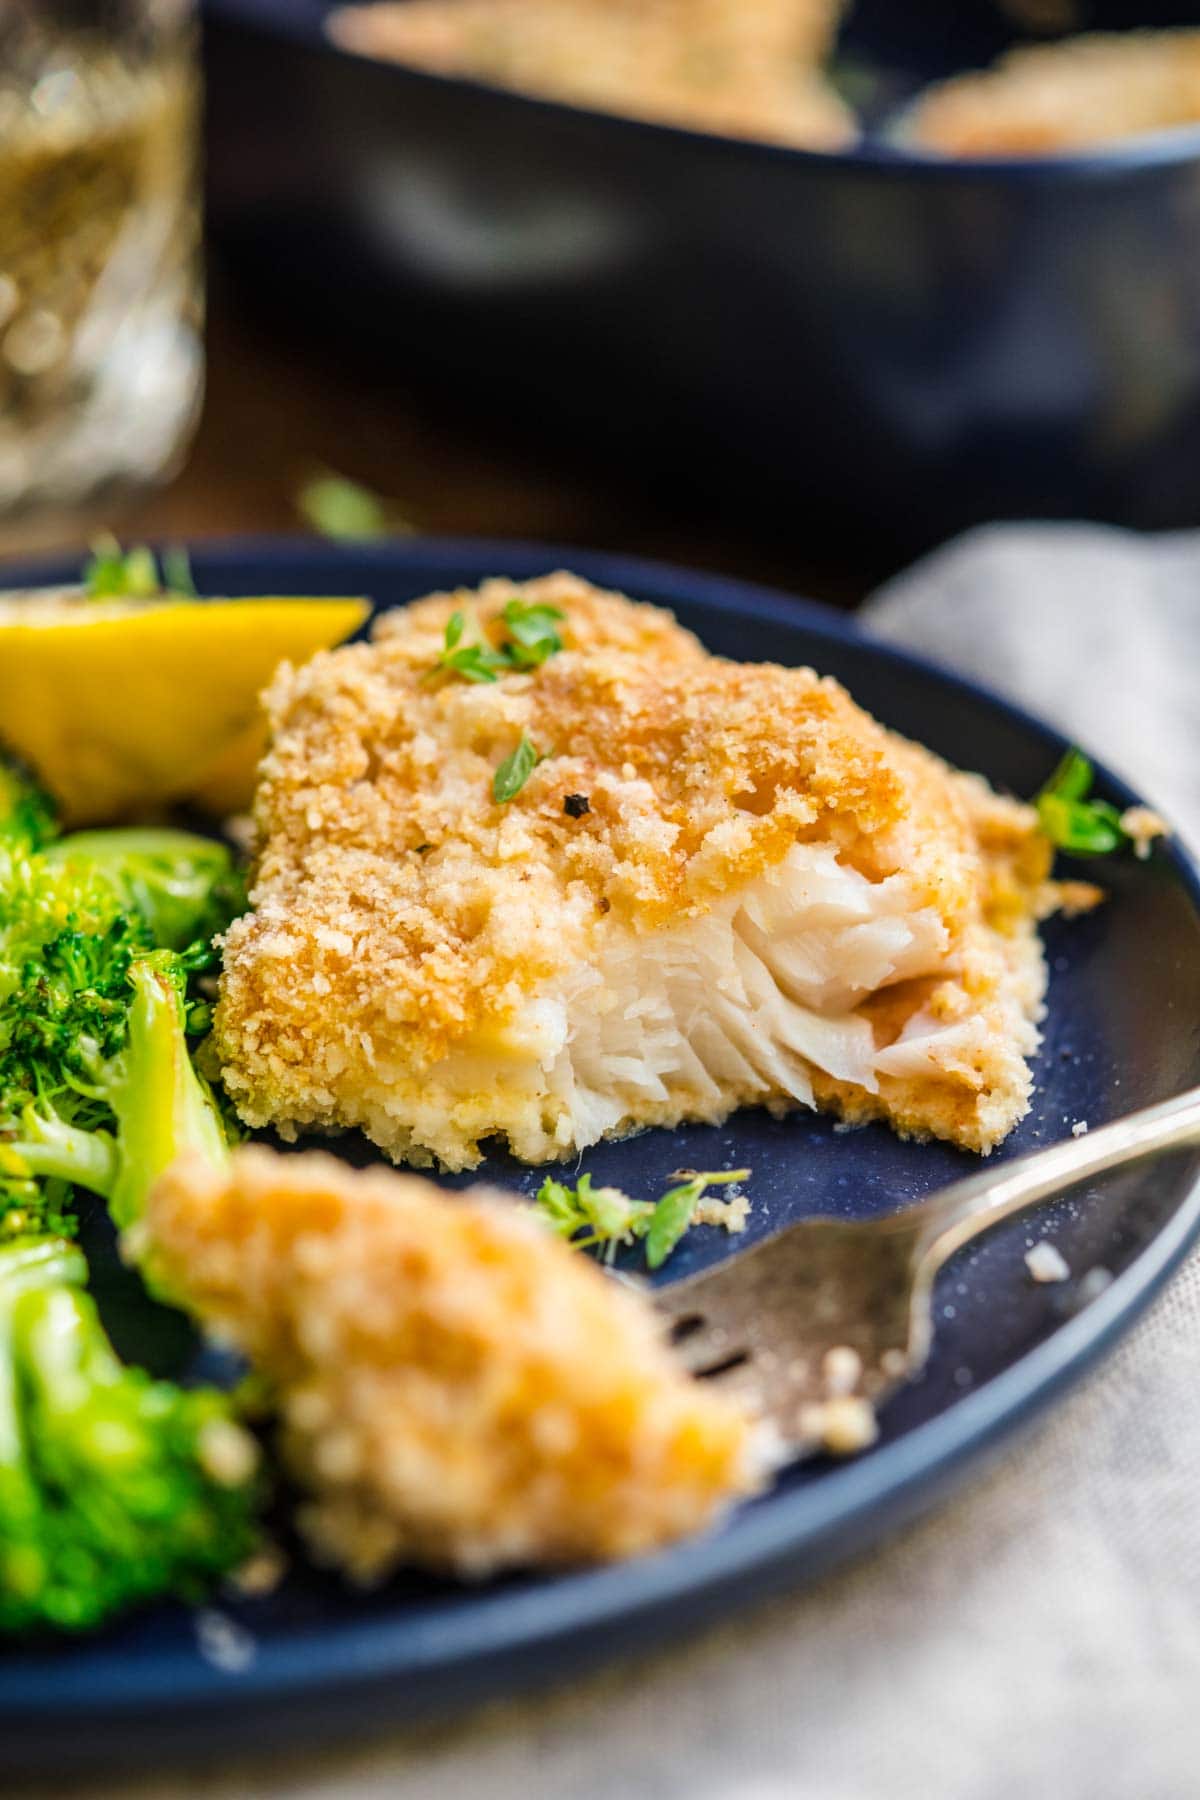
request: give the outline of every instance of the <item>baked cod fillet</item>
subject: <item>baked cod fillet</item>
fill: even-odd
[[[718,1122],[739,1106],[821,1107],[987,1152],[1025,1111],[1045,975],[1035,918],[1047,905],[1050,852],[1032,813],[879,726],[834,682],[807,670],[735,663],[711,656],[667,614],[559,574],[523,586],[491,581],[475,593],[435,596],[381,619],[374,638],[281,670],[267,696],[272,734],[255,804],[260,847],[250,912],[228,931],[215,1031],[227,1088],[246,1124],[296,1132],[360,1127],[389,1157],[459,1170],[479,1163],[483,1140],[498,1135],[527,1163],[569,1157],[603,1137],[690,1120]],[[539,668],[478,685],[437,670],[449,621],[463,614],[463,643],[503,641],[506,604],[557,606],[562,648]],[[493,800],[494,772],[523,739],[544,755],[513,800]]]
[[[138,1231],[157,1277],[221,1336],[241,1349],[265,1381],[281,1416],[283,1460],[310,1495],[298,1521],[315,1554],[367,1582],[416,1561],[477,1577],[508,1565],[585,1563],[641,1554],[709,1525],[728,1504],[763,1484],[766,1441],[746,1413],[676,1367],[649,1305],[504,1197],[485,1189],[449,1197],[421,1178],[378,1169],[360,1173],[321,1153],[281,1156],[258,1147],[239,1150],[226,1170],[199,1160],[177,1166],[159,1182]]]

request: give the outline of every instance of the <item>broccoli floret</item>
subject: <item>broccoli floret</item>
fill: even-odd
[[[198,1593],[204,1581],[242,1561],[253,1544],[258,1500],[253,1443],[238,1426],[230,1397],[212,1390],[187,1391],[118,1362],[84,1283],[84,1259],[60,1236],[70,1189],[79,1184],[105,1197],[118,1228],[135,1225],[153,1181],[178,1155],[191,1151],[218,1163],[228,1153],[219,1113],[191,1067],[184,1025],[181,959],[169,951],[130,951],[130,933],[117,920],[104,939],[73,932],[49,945],[39,971],[0,1007],[0,1033],[7,1037],[0,1091],[0,1193],[7,1193],[9,1242],[0,1246],[0,1630],[42,1623],[69,1629],[89,1627],[116,1610],[156,1593]]]
[[[84,1186],[107,1200],[119,1229],[134,1222],[151,1183],[176,1155],[193,1148],[217,1159],[224,1153],[225,1131],[215,1103],[193,1069],[187,1047],[184,1003],[189,980],[211,957],[207,936],[186,952],[158,946],[158,934],[189,937],[194,924],[210,925],[221,909],[212,889],[231,872],[227,852],[208,859],[214,882],[205,893],[197,877],[207,842],[177,834],[180,874],[173,881],[161,837],[157,863],[139,849],[135,857],[88,858],[79,848],[9,857],[5,891],[7,924],[0,934],[0,1143],[6,1148],[0,1183],[56,1180]],[[129,893],[138,886],[152,890],[146,914],[130,903]]]
[[[0,846],[27,851],[37,850],[53,838],[57,829],[54,807],[48,795],[22,765],[12,758],[0,755]]]
[[[0,840],[0,1001],[43,975],[58,977],[64,970],[39,965],[76,965],[75,986],[80,990],[99,984],[101,989],[122,979],[133,951],[154,949],[154,934],[139,914],[121,906],[109,881],[96,875],[88,864],[60,862]],[[80,965],[81,957],[91,966],[86,969]],[[0,1035],[0,1054],[6,1040]]]
[[[219,1165],[228,1151],[221,1114],[192,1066],[186,1038],[180,965],[171,952],[150,952],[130,959],[125,976],[126,992],[62,991],[54,968],[14,994],[0,1008],[0,1042],[7,1035],[10,1048],[0,1056],[0,1130],[9,1166],[36,1179],[57,1179],[85,1187],[105,1199],[118,1230],[135,1225],[154,1180],[179,1156],[194,1152]],[[83,961],[90,944],[68,946]]]
[[[223,1153],[225,1131],[216,1102],[192,1069],[185,1035],[206,1027],[208,1008],[202,999],[188,1003],[189,989],[215,959],[211,939],[241,905],[242,891],[228,850],[203,838],[172,832],[78,833],[39,852],[0,852],[0,1149],[0,1195],[23,1203],[29,1183],[68,1182],[86,1187],[107,1199],[120,1228],[134,1222],[150,1183],[175,1155],[193,1147],[215,1157]]]
[[[218,1105],[192,1066],[187,1035],[198,1009],[186,1007],[189,982],[210,963],[209,928],[227,922],[229,901],[217,891],[232,873],[227,852],[181,834],[83,834],[38,851],[27,840],[0,846],[0,1512],[0,1630],[39,1623],[80,1629],[151,1593],[197,1591],[204,1579],[241,1561],[253,1541],[257,1498],[252,1441],[240,1430],[230,1397],[211,1390],[187,1391],[119,1363],[86,1290],[84,1259],[68,1241],[71,1194],[77,1185],[103,1197],[119,1230],[135,1227],[153,1182],[180,1154],[197,1153],[218,1164],[228,1152]],[[186,951],[170,946],[201,932]]]
[[[246,908],[245,884],[225,844],[180,830],[132,828],[78,832],[61,838],[44,852],[47,866],[72,868],[90,884],[108,888],[115,902],[144,921],[156,945],[181,951],[199,940],[208,943]]]
[[[216,1575],[244,1559],[254,1542],[256,1452],[251,1441],[231,1419],[228,1398],[211,1390],[187,1391],[124,1365],[115,1356],[84,1283],[87,1269],[78,1248],[60,1238],[40,1236],[0,1244],[0,1631],[44,1625],[73,1631],[93,1626],[121,1608],[162,1593],[198,1596]]]

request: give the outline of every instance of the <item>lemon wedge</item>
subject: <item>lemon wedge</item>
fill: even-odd
[[[265,737],[258,695],[282,661],[300,662],[349,636],[369,615],[369,602],[358,598],[98,600],[68,591],[0,596],[0,740],[34,770],[56,799],[65,825],[96,824],[157,812],[170,803],[190,800],[221,813],[248,805]]]

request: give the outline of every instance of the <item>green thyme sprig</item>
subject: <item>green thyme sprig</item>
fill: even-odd
[[[554,1231],[581,1249],[599,1249],[608,1260],[615,1254],[617,1247],[645,1235],[655,1208],[655,1203],[633,1199],[615,1187],[594,1188],[590,1174],[584,1173],[575,1188],[548,1177],[541,1186],[532,1204]]]
[[[709,1187],[726,1185],[748,1179],[750,1169],[739,1169],[734,1171],[697,1172],[666,1192],[656,1204],[646,1234],[646,1254],[648,1266],[655,1271],[669,1257],[692,1224],[697,1205]]]
[[[105,535],[92,543],[92,553],[83,570],[83,583],[86,594],[91,598],[150,598],[161,594],[162,587],[156,560],[152,551],[146,546],[135,546],[125,553],[115,538]]]
[[[415,528],[396,504],[363,485],[330,469],[319,469],[303,483],[295,496],[295,507],[302,520],[317,534],[336,542],[370,542],[397,535],[411,535]]]
[[[589,1175],[583,1174],[575,1188],[547,1177],[532,1204],[551,1228],[578,1249],[597,1249],[604,1260],[611,1261],[619,1246],[645,1241],[647,1267],[655,1271],[667,1260],[692,1224],[697,1205],[709,1187],[734,1183],[749,1178],[748,1168],[730,1171],[696,1172],[663,1194],[657,1202],[636,1200],[614,1187],[595,1188]]]
[[[467,681],[478,683],[492,683],[511,666],[504,655],[485,643],[465,644],[461,642],[465,626],[465,614],[460,610],[452,614],[445,628],[443,648],[435,668],[459,675]]]
[[[552,655],[562,650],[564,643],[556,627],[566,619],[563,611],[554,605],[512,599],[503,609],[503,619],[510,640],[502,647],[514,668],[525,669],[540,667]]]
[[[557,628],[566,615],[556,606],[513,599],[507,603],[501,616],[508,636],[497,646],[484,642],[462,644],[467,616],[461,611],[455,611],[447,622],[442,649],[433,672],[449,672],[474,683],[494,683],[506,674],[531,670],[539,667],[564,646]]]
[[[1107,801],[1089,798],[1095,777],[1092,764],[1076,747],[1068,751],[1034,801],[1043,834],[1059,849],[1077,856],[1105,855],[1119,849],[1132,841],[1123,826],[1121,812]]]
[[[187,551],[181,547],[171,547],[163,551],[161,573],[154,552],[145,545],[134,546],[124,552],[115,537],[105,534],[92,544],[90,557],[83,568],[82,579],[85,594],[92,599],[124,598],[147,599],[171,595],[195,597],[196,591]]]

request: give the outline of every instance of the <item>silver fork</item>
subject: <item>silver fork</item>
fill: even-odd
[[[797,1455],[820,1445],[843,1452],[864,1447],[874,1438],[874,1407],[925,1364],[932,1339],[932,1291],[936,1274],[956,1251],[1000,1222],[1088,1178],[1200,1142],[1199,1088],[1074,1139],[969,1176],[895,1215],[857,1223],[820,1216],[794,1224],[718,1265],[654,1295],[679,1355],[692,1372],[740,1393],[776,1429],[784,1452]]]

